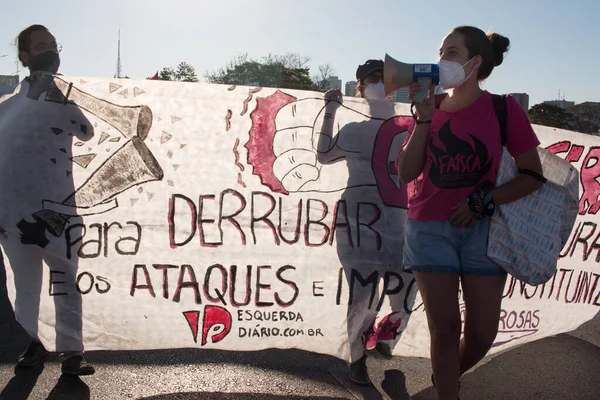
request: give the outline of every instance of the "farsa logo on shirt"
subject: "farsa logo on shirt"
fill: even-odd
[[[471,134],[467,132],[472,141],[472,144],[465,140],[460,139],[451,130],[449,120],[440,128],[438,135],[439,139],[442,143],[445,150],[436,146],[431,139],[429,146],[432,154],[429,175],[431,182],[437,187],[443,189],[453,189],[477,186],[480,181],[489,171],[492,164],[492,158],[488,159],[488,150],[483,142]]]

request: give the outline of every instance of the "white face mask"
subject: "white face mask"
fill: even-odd
[[[388,98],[385,94],[385,90],[384,85],[381,81],[377,83],[371,84],[367,86],[364,90],[364,95],[366,99],[373,100],[384,100]]]
[[[463,65],[453,61],[443,60],[439,60],[438,62],[440,78],[440,84],[443,89],[452,89],[460,87],[466,80],[470,78],[474,70],[474,68],[469,75],[470,76],[465,77],[464,66],[473,60],[473,57]]]

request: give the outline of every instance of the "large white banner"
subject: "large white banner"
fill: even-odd
[[[32,334],[37,334],[49,349],[68,350],[85,344],[85,349],[128,350],[190,347],[238,350],[297,348],[347,359],[379,341],[397,342],[396,355],[429,357],[429,338],[424,310],[413,277],[401,271],[404,222],[406,218],[406,189],[399,186],[394,162],[410,121],[408,105],[345,98],[334,119],[334,134],[326,150],[317,152],[314,143],[326,115],[322,93],[188,83],[59,77],[36,86],[25,82],[0,100],[0,225],[7,230],[0,237],[7,271],[9,295],[20,323]],[[581,211],[571,238],[562,252],[557,274],[545,285],[531,288],[509,278],[494,352],[578,327],[596,314],[600,305],[600,230],[596,214],[600,208],[600,138],[536,126],[542,145],[572,162],[581,172]]]

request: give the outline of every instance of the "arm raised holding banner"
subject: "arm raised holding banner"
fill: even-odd
[[[253,166],[253,174],[259,176],[262,183],[275,192],[286,194],[294,192],[334,192],[356,187],[377,187],[385,205],[406,208],[406,191],[399,182],[395,165],[396,156],[400,149],[411,120],[403,111],[392,103],[381,99],[349,100],[350,105],[342,104],[341,93],[331,92],[320,98],[311,97],[299,99],[280,91],[266,97],[257,99],[257,107],[251,114],[253,123],[250,133],[250,139],[245,146],[248,150],[248,163]]]
[[[273,163],[273,173],[287,191],[292,192],[328,192],[342,190],[348,187],[365,186],[375,186],[372,172],[367,170],[360,176],[349,176],[350,182],[340,177],[348,176],[348,166],[340,161],[368,163],[371,156],[377,132],[383,120],[341,105],[341,93],[330,92],[326,96],[336,96],[336,101],[325,100],[327,104],[323,105],[323,99],[313,98],[301,99],[286,105],[279,110],[275,119],[276,131],[273,142],[273,151],[276,157]]]
[[[323,164],[328,164],[336,157],[332,153],[336,147],[336,143],[339,138],[339,126],[337,132],[334,133],[335,129],[335,119],[337,111],[343,104],[343,96],[339,89],[327,91],[324,96],[325,102],[325,107],[319,115],[313,131],[313,143],[317,152],[317,160]]]

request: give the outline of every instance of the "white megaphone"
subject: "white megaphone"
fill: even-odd
[[[399,62],[386,53],[384,64],[384,69],[383,76],[386,96],[401,88],[410,86],[415,82],[420,83],[420,88],[419,92],[415,94],[412,100],[418,103],[422,101],[427,94],[432,83],[438,85],[439,83],[439,68],[437,64],[410,64]]]

